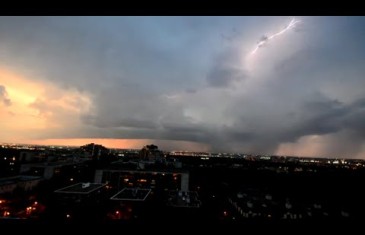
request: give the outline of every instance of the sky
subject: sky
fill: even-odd
[[[365,158],[365,17],[309,17],[303,16],[197,17],[84,17],[0,17],[0,142],[14,143],[78,145],[94,142],[110,147],[127,148],[141,148],[144,144],[154,143],[164,150],[179,150],[268,154],[322,157]],[[269,37],[287,28],[293,19],[298,22],[283,33],[274,37]]]

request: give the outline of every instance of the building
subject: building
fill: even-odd
[[[13,193],[15,189],[19,188],[20,189],[25,191],[29,191],[36,187],[42,179],[41,177],[33,176],[29,176],[19,175],[17,176],[9,177],[0,179],[0,194]]]
[[[145,161],[156,162],[163,162],[164,160],[164,156],[163,152],[158,149],[158,146],[151,144],[152,145],[147,145],[142,148],[140,152],[140,158]]]
[[[48,162],[36,163],[22,164],[20,168],[20,173],[32,175],[41,176],[45,179],[50,179],[54,177],[55,175],[59,175],[64,171],[69,173],[78,166],[83,164],[85,160],[74,161],[72,158],[70,161]]]
[[[72,221],[98,221],[102,219],[105,202],[104,198],[105,194],[104,192],[106,184],[92,183],[88,182],[84,182],[71,185],[54,191],[56,201],[55,206],[53,209],[57,215],[56,220],[63,221],[61,220]]]
[[[109,154],[109,150],[106,148],[104,146],[92,143],[80,147],[80,149],[87,157],[91,157],[93,159],[98,159],[103,156]]]

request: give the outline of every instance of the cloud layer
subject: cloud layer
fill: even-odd
[[[5,69],[21,75],[25,82],[39,84],[43,91],[35,94],[24,104],[38,116],[45,120],[45,126],[51,126],[35,132],[23,133],[28,139],[97,138],[130,139],[149,139],[162,143],[166,149],[176,149],[178,141],[193,143],[212,151],[267,153],[319,156],[339,156],[364,158],[365,128],[362,118],[365,114],[365,65],[364,31],[362,26],[365,22],[365,17],[301,17],[302,26],[300,31],[289,31],[270,42],[253,56],[249,55],[261,35],[279,31],[291,20],[287,17],[0,17],[0,62]],[[0,103],[15,106],[12,98],[22,86],[11,86],[9,77],[1,76],[0,85]],[[2,137],[4,142],[13,138],[10,134]],[[10,123],[6,126],[10,132],[13,128]],[[23,94],[33,93],[29,90]]]

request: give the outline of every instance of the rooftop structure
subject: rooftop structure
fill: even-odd
[[[123,188],[122,190],[110,198],[112,200],[118,200],[137,201],[145,201],[151,191],[151,189],[130,188]]]
[[[97,183],[79,183],[59,189],[54,192],[59,193],[63,193],[80,194],[88,194],[92,192],[105,186],[107,184]]]

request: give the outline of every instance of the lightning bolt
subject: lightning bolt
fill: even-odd
[[[282,30],[281,31],[270,36],[265,40],[261,40],[257,45],[253,51],[252,50],[251,54],[255,54],[258,49],[268,41],[284,33],[292,28],[298,23],[301,21],[293,19],[292,19],[288,25]]]

